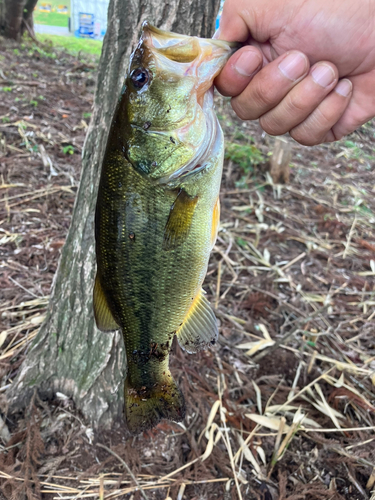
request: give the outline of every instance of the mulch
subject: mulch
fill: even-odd
[[[110,433],[93,430],[64,395],[58,394],[55,400],[47,403],[35,397],[24,413],[0,422],[0,482],[4,498],[70,498],[230,499],[297,500],[374,498],[375,471],[375,311],[375,206],[374,147],[375,122],[335,144],[306,148],[293,142],[289,183],[275,186],[270,175],[268,161],[276,140],[264,134],[256,123],[243,123],[232,113],[228,99],[217,97],[217,109],[228,144],[257,147],[257,165],[244,170],[227,154],[221,193],[221,226],[204,285],[220,323],[219,347],[193,356],[175,347],[170,367],[187,400],[187,417],[181,425],[163,421],[156,429],[129,440],[120,422]],[[0,402],[5,411],[5,396],[44,317],[52,282],[70,222],[80,171],[81,153],[93,103],[97,61],[26,43],[20,46],[0,40]]]

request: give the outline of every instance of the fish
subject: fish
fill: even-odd
[[[217,236],[220,214],[219,192],[222,174],[224,144],[223,133],[213,108],[213,81],[235,49],[234,45],[223,41],[187,36],[161,30],[146,22],[142,26],[141,38],[131,57],[128,71],[111,125],[102,167],[95,216],[95,233],[97,270],[93,293],[94,314],[97,327],[106,332],[120,329],[123,335],[127,361],[127,374],[124,386],[125,418],[129,431],[135,435],[153,427],[163,418],[178,422],[185,418],[184,398],[169,369],[169,357],[174,337],[185,352],[196,353],[216,343],[218,336],[217,320],[202,288],[207,269],[209,257]]]

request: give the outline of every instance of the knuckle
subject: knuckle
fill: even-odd
[[[289,130],[286,126],[284,120],[284,124],[276,117],[271,114],[267,114],[259,118],[259,123],[261,127],[267,134],[272,135],[280,135],[285,133]]]
[[[289,130],[294,127],[308,116],[311,112],[311,107],[309,103],[303,95],[294,95],[288,94],[274,112],[272,110],[261,117],[259,121],[262,128],[270,135],[278,135],[286,133]]]
[[[260,81],[254,81],[250,83],[245,91],[234,100],[232,105],[237,114],[241,117],[246,116],[242,119],[249,119],[253,120],[257,119],[262,115],[279,103],[275,97],[275,91],[269,83],[263,85],[264,81],[262,78]]]
[[[291,131],[290,134],[296,141],[305,146],[312,146],[320,144],[322,142],[333,125],[332,118],[321,109],[317,108],[309,117],[309,118]]]
[[[324,130],[324,134],[325,133],[331,128],[332,124],[332,117],[322,109],[317,108],[313,114],[311,115],[312,123],[312,127],[318,130]]]
[[[301,131],[294,131],[294,130],[290,132],[291,137],[300,144],[304,146],[314,146],[320,144],[320,141],[315,138],[306,136],[305,137]]]
[[[264,112],[273,107],[278,103],[276,98],[275,100],[275,95],[274,88],[268,84],[260,84],[260,81],[258,84],[254,85],[252,95],[252,99],[256,108],[262,110]],[[259,113],[262,114],[262,112]]]
[[[295,95],[291,96],[290,94],[286,97],[285,101],[286,113],[291,116],[300,116],[304,114],[309,114],[310,110],[309,111],[310,104],[304,95]]]
[[[245,120],[254,119],[249,111],[248,110],[246,105],[245,107],[242,103],[235,99],[232,99],[231,104],[233,109],[237,115],[240,119]]]
[[[325,132],[316,134],[310,127],[307,127],[302,124],[289,132],[292,138],[302,145],[307,146],[313,146],[317,145],[321,143],[321,139],[325,134]]]

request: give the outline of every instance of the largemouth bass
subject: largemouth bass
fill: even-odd
[[[185,417],[184,399],[169,370],[169,355],[175,334],[181,347],[189,353],[197,352],[216,342],[218,335],[216,319],[201,287],[207,270],[209,256],[216,239],[219,222],[219,193],[223,162],[223,134],[213,109],[213,80],[233,51],[232,45],[222,41],[185,36],[162,31],[145,22],[140,41],[131,58],[129,70],[112,123],[103,164],[96,209],[95,234],[96,240],[97,274],[94,287],[94,312],[98,329],[105,331],[121,329],[124,337],[128,369],[125,385],[125,417],[130,431],[135,434],[154,426],[162,417],[177,421]]]

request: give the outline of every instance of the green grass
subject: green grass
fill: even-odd
[[[102,41],[80,38],[72,36],[64,36],[41,34],[37,34],[37,37],[40,42],[47,44],[51,44],[55,48],[62,48],[71,54],[76,55],[80,52],[100,56],[102,48]]]
[[[70,13],[70,0],[44,0],[43,3],[50,4],[52,8],[52,12],[41,12],[40,9],[42,1],[39,1],[37,5],[33,15],[35,23],[45,25],[55,26],[68,27],[68,21]],[[55,11],[59,5],[66,5],[68,8],[68,14],[61,14]]]
[[[56,9],[59,5],[65,5],[67,6],[69,11],[70,11],[70,0],[39,0],[37,4],[37,5],[36,9],[39,10],[42,4],[43,3],[50,4],[52,7],[52,9]]]
[[[56,12],[41,12],[37,10],[34,13],[34,23],[44,25],[55,26],[68,27],[68,20],[69,16],[64,14],[60,14]]]
[[[240,166],[243,171],[247,174],[253,171],[253,166],[263,162],[264,158],[260,150],[253,145],[246,145],[234,143],[227,143],[225,151],[225,158],[232,161]]]

